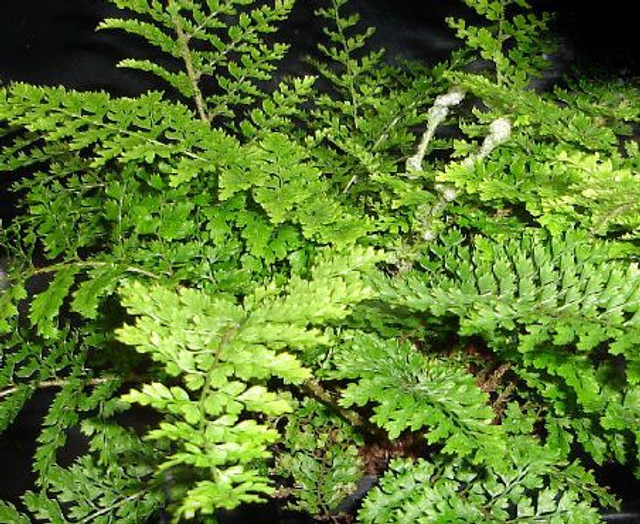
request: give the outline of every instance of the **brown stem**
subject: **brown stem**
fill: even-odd
[[[337,413],[341,417],[355,427],[364,430],[368,433],[377,435],[382,431],[362,417],[355,411],[345,408],[339,405],[333,395],[323,387],[319,381],[314,379],[309,379],[303,383],[304,389],[315,399],[328,407]]]
[[[37,384],[37,388],[41,389],[62,387],[66,385],[69,381],[65,379],[54,379],[52,380],[43,381]],[[95,378],[87,381],[86,385],[99,385],[114,380],[114,377],[108,377],[106,378]],[[20,386],[13,386],[1,391],[0,392],[0,399],[9,396],[14,393],[18,390]]]
[[[184,63],[188,77],[192,87],[194,100],[199,118],[205,123],[210,124],[210,120],[205,100],[199,85],[200,74],[196,70],[193,64],[191,52],[189,46],[190,36],[186,34],[183,28],[178,15],[176,13],[172,18],[178,40],[180,51],[180,55]]]

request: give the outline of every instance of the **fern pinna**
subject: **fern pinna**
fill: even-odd
[[[32,464],[38,481],[20,500],[0,501],[0,522],[100,523],[143,524],[164,515],[174,521],[217,522],[221,511],[274,498],[324,520],[383,524],[411,522],[600,522],[603,509],[619,504],[585,467],[615,461],[637,469],[640,458],[640,382],[637,244],[638,144],[631,132],[640,119],[636,84],[577,79],[544,94],[531,88],[546,65],[548,15],[534,15],[524,0],[464,1],[487,21],[480,28],[452,18],[448,23],[466,43],[446,62],[432,67],[395,61],[368,45],[374,29],[364,28],[346,0],[327,0],[316,13],[325,33],[312,64],[317,76],[281,77],[276,69],[289,47],[278,42],[278,27],[294,8],[291,0],[110,0],[123,12],[98,27],[137,35],[163,55],[160,62],[128,58],[118,65],[160,77],[168,89],[131,98],[14,83],[0,88],[0,170],[24,174],[15,185],[19,215],[0,231],[5,266],[0,272],[0,431],[9,427],[33,397],[49,399]],[[58,460],[70,431],[81,432],[88,447],[67,466]]]

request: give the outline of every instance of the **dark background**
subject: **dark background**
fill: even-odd
[[[159,86],[148,76],[125,70],[117,70],[113,67],[119,59],[133,55],[145,55],[148,51],[136,38],[113,32],[94,33],[94,27],[105,17],[117,13],[105,0],[0,0],[0,81],[20,80],[38,84],[61,84],[80,89],[105,89],[116,94],[135,94]],[[596,3],[583,0],[533,0],[534,7],[557,12],[556,31],[562,37],[565,61],[584,61],[626,74],[638,74],[638,45],[636,15],[637,1],[612,0]],[[443,20],[447,15],[459,16],[469,14],[461,0],[352,0],[351,5],[362,14],[365,22],[378,28],[374,43],[384,46],[393,54],[429,62],[443,59],[458,44]],[[296,43],[284,68],[293,72],[306,70],[300,58],[314,51],[319,30],[312,14],[325,0],[298,0],[292,19],[282,30],[282,40]]]
[[[116,95],[133,95],[162,86],[150,76],[113,67],[121,58],[155,56],[138,39],[116,32],[95,33],[94,28],[105,17],[116,15],[117,11],[104,0],[0,0],[0,83],[19,81],[48,85],[63,85],[81,90],[104,89]],[[614,75],[640,76],[636,14],[638,1],[611,0],[592,4],[583,0],[537,0],[532,3],[538,9],[546,9],[558,13],[554,27],[563,44],[555,62],[559,71],[566,70],[574,65],[586,65],[605,70]],[[362,14],[365,24],[377,27],[374,44],[385,48],[393,55],[433,63],[445,59],[458,43],[444,21],[446,16],[467,16],[471,14],[460,0],[352,0],[352,6]],[[30,458],[47,401],[47,394],[41,394],[0,439],[0,499],[13,500],[31,484]],[[312,11],[325,4],[325,0],[298,0],[292,17],[283,28],[279,38],[294,45],[283,67],[284,73],[311,73],[303,58],[313,53],[321,33]],[[599,469],[600,479],[626,498],[625,510],[640,510],[639,486],[629,471],[615,467]],[[281,515],[277,508],[262,508],[249,515],[230,517],[229,522],[302,522],[299,517]],[[0,191],[0,219],[9,218],[11,205],[5,191]],[[77,435],[71,435],[68,460],[83,446]],[[609,522],[640,523],[640,517],[616,518],[612,515]],[[0,188],[7,185],[8,177],[0,174]]]

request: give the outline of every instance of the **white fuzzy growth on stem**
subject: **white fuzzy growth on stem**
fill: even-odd
[[[511,135],[511,122],[506,118],[498,118],[491,123],[489,128],[490,134],[485,138],[480,151],[477,156],[478,159],[484,159],[499,145],[507,141]]]
[[[455,87],[445,94],[439,96],[435,99],[434,104],[430,109],[428,113],[428,118],[427,129],[423,135],[417,151],[413,156],[407,159],[406,164],[406,168],[408,172],[417,171],[421,171],[424,158],[428,145],[432,139],[438,126],[442,123],[448,114],[451,107],[458,105],[465,98],[465,92],[459,88]]]
[[[489,127],[489,133],[483,142],[480,151],[476,154],[469,157],[462,163],[467,166],[473,165],[477,161],[482,160],[488,156],[495,148],[509,139],[511,135],[511,124],[510,120],[504,117],[500,117],[492,122]]]
[[[4,268],[6,260],[0,259],[0,292],[8,286],[8,282],[7,275]]]

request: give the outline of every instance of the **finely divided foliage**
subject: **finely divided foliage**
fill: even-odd
[[[345,0],[327,0],[317,13],[325,34],[313,61],[318,77],[280,78],[276,67],[287,51],[275,32],[293,8],[292,0],[111,0],[124,14],[101,23],[100,29],[131,32],[162,52],[161,62],[128,58],[118,65],[161,77],[168,90],[130,98],[13,83],[0,88],[0,171],[24,174],[15,185],[20,204],[18,216],[0,230],[0,245],[8,263],[0,272],[0,431],[7,429],[34,396],[48,404],[32,463],[37,482],[19,501],[0,501],[0,523],[141,524],[159,519],[216,523],[220,511],[275,497],[318,518],[361,523],[513,522],[596,523],[603,509],[618,504],[583,465],[615,461],[640,470],[640,317],[638,144],[632,129],[640,120],[638,85],[577,77],[541,94],[531,87],[546,65],[548,15],[534,15],[525,0],[464,0],[486,22],[477,28],[460,19],[447,21],[465,44],[448,62],[431,67],[395,62],[368,46],[373,29],[364,28]],[[71,431],[82,433],[88,447],[67,466],[58,460]],[[359,511],[352,503],[364,495]]]

